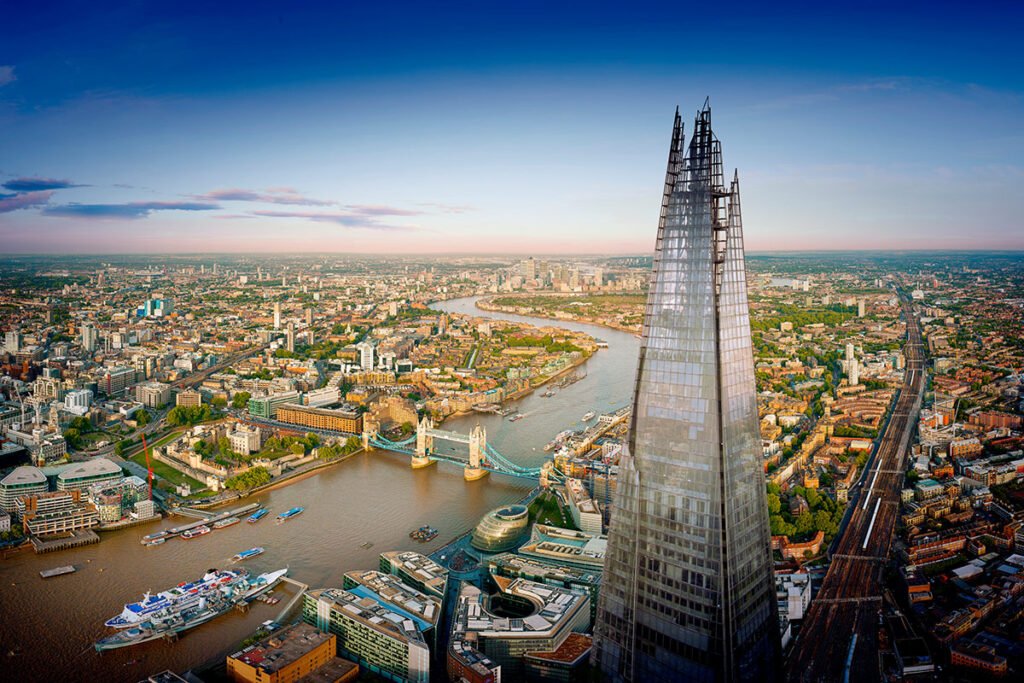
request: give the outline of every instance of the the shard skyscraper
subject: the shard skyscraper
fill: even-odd
[[[630,434],[619,472],[595,634],[594,661],[607,681],[774,681],[780,661],[779,632],[764,484],[745,273],[738,177],[724,185],[720,143],[712,132],[710,106],[697,113],[693,135],[687,148],[679,113],[675,119],[651,281],[646,306]]]

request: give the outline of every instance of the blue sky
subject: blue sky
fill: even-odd
[[[1024,87],[1017,44],[1024,28],[1020,3],[990,3],[967,12],[937,4],[857,3],[857,10],[824,8],[819,3],[750,5],[735,2],[702,9],[655,3],[402,3],[291,7],[286,3],[176,3],[140,2],[7,7],[0,22],[0,252],[181,252],[230,251],[638,253],[653,247],[672,114],[677,104],[689,116],[709,95],[727,166],[740,168],[748,249],[1024,249]]]

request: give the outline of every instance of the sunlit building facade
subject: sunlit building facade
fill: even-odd
[[[679,114],[675,121],[653,269],[646,306],[628,449],[623,453],[611,523],[595,636],[594,661],[608,681],[770,681],[776,679],[780,646],[761,453],[745,273],[738,176],[724,186],[720,144],[711,130],[709,106],[698,112],[693,137],[686,149]]]

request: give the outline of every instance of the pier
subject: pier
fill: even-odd
[[[72,532],[70,536],[48,539],[33,536],[31,540],[34,549],[37,554],[52,552],[98,543],[100,539],[96,533],[90,530],[80,530]]]
[[[287,576],[282,578],[282,582],[286,582],[295,586],[298,590],[296,594],[285,606],[273,620],[278,623],[282,623],[285,618],[292,609],[297,601],[301,599],[308,587],[309,586]]]

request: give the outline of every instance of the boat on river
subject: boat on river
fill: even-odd
[[[163,541],[169,534],[165,529],[157,532],[149,534],[143,537],[140,542],[144,545],[153,545]]]
[[[93,647],[98,651],[120,648],[139,644],[161,638],[172,639],[178,634],[207,622],[229,611],[239,604],[248,603],[259,598],[274,588],[287,575],[288,569],[282,569],[263,574],[251,580],[243,569],[234,573],[240,577],[234,581],[217,586],[186,606],[174,606],[158,610],[145,619],[125,630],[96,642]]]
[[[240,518],[232,516],[222,520],[217,521],[213,525],[213,529],[220,529],[237,524],[241,521]]]
[[[210,533],[211,531],[210,527],[201,524],[200,526],[187,530],[181,533],[181,537],[186,540],[191,539]]]
[[[238,562],[246,560],[264,553],[264,547],[256,547],[241,552],[235,555],[231,558],[232,562]]]
[[[304,507],[294,507],[277,516],[277,523],[281,523],[290,519],[300,514],[304,511]]]
[[[265,508],[261,508],[247,518],[247,523],[255,523],[259,521],[268,514],[269,514],[269,510]]]
[[[167,609],[175,609],[180,610],[197,603],[206,594],[220,587],[237,583],[246,576],[247,572],[243,571],[210,569],[202,578],[189,582],[183,582],[174,587],[153,595],[147,592],[140,601],[126,604],[120,614],[106,621],[105,625],[112,628],[126,628],[138,625],[155,615]]]

